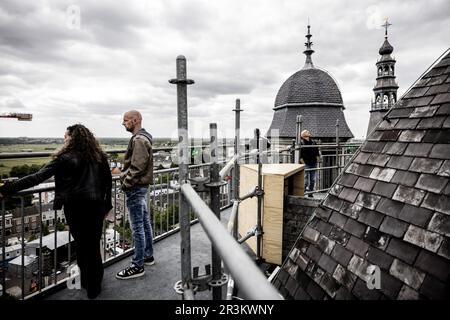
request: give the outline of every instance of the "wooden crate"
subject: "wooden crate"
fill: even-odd
[[[263,164],[262,167],[264,196],[263,200],[262,217],[262,228],[264,233],[262,238],[261,253],[263,259],[270,263],[281,265],[282,261],[283,214],[284,200],[284,195],[291,195],[304,196],[304,164]],[[238,229],[241,236],[246,235],[249,230],[256,225],[257,217],[257,197],[244,200],[239,206]],[[240,165],[240,198],[252,191],[258,183],[258,165],[254,164]],[[252,237],[246,242],[256,254],[256,237]]]

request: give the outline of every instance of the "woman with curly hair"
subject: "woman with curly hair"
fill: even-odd
[[[111,200],[112,178],[107,158],[91,131],[81,124],[75,124],[67,128],[64,137],[64,147],[53,156],[53,160],[42,168],[38,172],[8,183],[0,187],[0,198],[13,194],[21,190],[29,188],[43,182],[53,176],[55,177],[55,197],[53,207],[55,211],[63,208],[70,230],[76,243],[77,262],[80,269],[81,286],[87,290],[88,297],[92,299],[100,294],[103,275],[103,265],[100,253],[100,241],[103,223],[105,217],[112,207]]]

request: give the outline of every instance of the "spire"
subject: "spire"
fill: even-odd
[[[388,27],[392,25],[388,22],[388,18],[386,18],[385,21],[385,23],[381,26],[385,28],[385,38],[384,42],[382,46],[379,50],[379,54],[382,55],[386,54],[390,54],[393,52],[393,48],[388,41]]]
[[[306,36],[307,40],[306,44],[305,42],[306,50],[302,52],[306,55],[306,59],[305,64],[303,68],[304,69],[310,68],[314,68],[314,66],[311,57],[312,53],[314,53],[314,50],[311,49],[312,44],[313,44],[310,40],[310,39],[312,36],[310,32],[310,28],[309,19],[308,20],[308,24],[307,29],[308,27],[308,32]]]

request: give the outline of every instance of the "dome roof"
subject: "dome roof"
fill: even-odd
[[[291,105],[320,104],[340,106],[344,107],[341,93],[334,79],[326,72],[320,69],[313,67],[305,68],[295,73],[286,80],[280,88],[275,99],[275,108],[286,105]]]
[[[387,38],[386,38],[383,44],[379,50],[379,54],[382,55],[387,54],[391,54],[393,52],[393,48],[391,44],[388,42]]]

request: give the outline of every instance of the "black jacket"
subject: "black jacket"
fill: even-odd
[[[111,198],[112,178],[109,166],[106,159],[101,163],[96,163],[87,161],[81,156],[75,153],[67,153],[59,156],[35,173],[14,181],[7,183],[0,188],[0,193],[6,195],[13,194],[21,190],[29,188],[43,182],[53,176],[55,176],[55,197],[53,209],[60,209],[66,204],[75,203],[86,200],[99,201],[107,214],[112,207]]]
[[[319,147],[308,147],[304,148],[301,148],[301,153],[300,158],[303,159],[304,163],[308,165],[312,165],[313,166],[317,164],[317,157],[321,155],[320,154],[318,148]],[[304,145],[308,146],[312,145],[316,145],[316,144],[310,137],[309,141],[306,140],[302,138],[301,140],[301,144]]]

